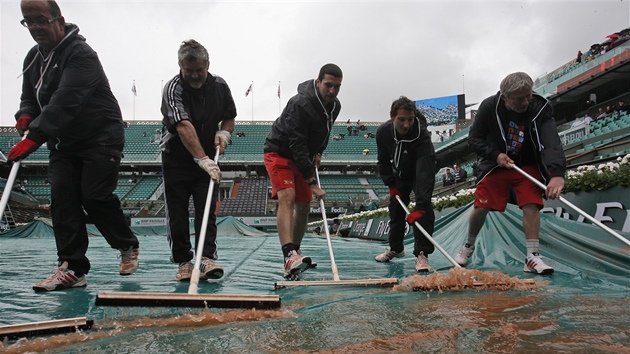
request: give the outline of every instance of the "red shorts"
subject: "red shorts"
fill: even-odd
[[[528,204],[537,204],[540,210],[544,206],[542,198],[544,191],[538,186],[514,169],[509,169],[497,168],[487,176],[476,186],[474,207],[487,208],[493,211],[505,211],[510,191],[510,185],[516,194],[517,203],[520,208]],[[541,176],[536,166],[526,166],[520,168],[533,177],[540,180]]]
[[[293,161],[283,157],[274,152],[264,153],[264,163],[270,178],[272,189],[272,199],[277,199],[277,195],[278,191],[287,188],[291,188],[295,189],[295,202],[311,202],[312,198],[312,193],[311,189]]]

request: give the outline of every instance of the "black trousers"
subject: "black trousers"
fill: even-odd
[[[401,195],[401,200],[407,205],[409,204],[411,191],[415,192],[415,206],[414,210],[422,210],[426,213],[419,221],[420,225],[432,236],[434,229],[435,216],[431,202],[434,186],[435,155],[425,155],[415,159],[415,169],[414,173],[410,179],[397,179],[396,186]],[[395,199],[391,199],[388,206],[390,217],[390,223],[389,242],[390,248],[394,251],[399,252],[404,249],[404,237],[407,232],[406,214],[399,202]],[[413,230],[414,234],[414,248],[413,253],[416,257],[421,251],[426,255],[434,253],[434,245],[423,235],[421,231],[414,226]]]
[[[195,230],[195,249],[198,250],[199,239],[207,195],[209,190],[210,176],[191,159],[181,159],[166,153],[162,153],[165,201],[167,220],[167,236],[171,251],[171,261],[177,263],[192,261],[193,257],[189,225],[189,200],[192,195],[195,212],[194,226]],[[214,186],[204,245],[202,247],[202,256],[217,260],[217,231],[215,210],[219,192],[218,184]]]
[[[123,214],[118,197],[113,193],[117,185],[120,159],[117,153],[99,149],[93,149],[88,151],[76,152],[63,152],[51,150],[48,177],[51,187],[51,205],[53,228],[56,241],[58,258],[59,262],[67,261],[71,270],[85,274],[90,271],[90,263],[86,255],[89,241],[86,226],[86,213],[111,247],[115,249],[125,249],[131,246],[138,247],[138,240],[131,230]]]

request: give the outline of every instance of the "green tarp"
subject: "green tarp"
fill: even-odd
[[[213,319],[208,322],[199,318],[199,309],[116,309],[94,306],[98,291],[187,292],[188,284],[174,281],[177,265],[169,262],[168,241],[158,228],[135,230],[141,242],[140,269],[136,274],[125,277],[118,276],[118,252],[107,245],[102,237],[91,237],[88,255],[92,264],[87,287],[47,293],[33,293],[32,284],[50,275],[56,258],[54,238],[45,223],[37,222],[0,235],[0,325],[6,325],[84,316],[104,324],[59,346],[59,338],[0,344],[0,351],[38,344],[52,352],[76,353],[88,351],[95,353],[127,352],[170,353],[193,352],[217,353],[333,352],[448,352],[467,353],[490,352],[620,352],[630,347],[630,305],[630,249],[617,239],[594,226],[542,214],[541,231],[541,255],[557,271],[551,276],[538,276],[522,272],[525,250],[520,210],[510,205],[505,213],[490,213],[468,267],[484,271],[500,271],[511,276],[546,281],[538,290],[429,292],[402,292],[387,288],[327,286],[273,290],[274,283],[282,280],[282,257],[277,234],[264,234],[228,217],[219,224],[218,263],[225,268],[225,276],[219,281],[201,282],[199,293],[236,294],[278,294],[283,304],[281,312],[243,311],[212,310]],[[398,277],[401,281],[416,275],[412,252],[413,239],[405,239],[407,256],[384,264],[375,262],[374,257],[388,246],[385,242],[333,237],[332,244],[339,273],[342,280]],[[437,220],[434,237],[452,257],[456,254],[464,241],[470,209],[470,205]],[[308,234],[301,248],[319,264],[305,272],[301,280],[333,280],[326,237]],[[452,265],[437,251],[429,257],[432,268],[445,275]],[[150,322],[146,316],[164,318],[171,322]],[[197,313],[197,317],[181,317],[188,313]]]

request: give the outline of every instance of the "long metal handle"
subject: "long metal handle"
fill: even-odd
[[[331,261],[331,265],[333,276],[334,281],[340,281],[340,277],[339,277],[332,246],[330,234],[328,227],[327,219],[326,215],[324,202],[323,199],[319,199],[320,206],[323,222],[323,227],[325,230],[329,251]],[[321,188],[319,175],[317,167],[315,169],[315,178],[316,176],[318,186]]]
[[[560,201],[561,201],[574,210],[590,221],[609,233],[630,247],[630,241],[625,238],[593,217],[576,206],[561,196],[559,196]],[[544,190],[546,190],[546,186],[542,183],[517,166],[511,163],[511,167],[513,168],[524,176]]]
[[[414,224],[424,235],[442,254],[457,268],[461,268],[461,266],[442,248],[428,233],[417,221]],[[405,211],[407,215],[410,213],[407,207],[403,202],[400,197],[401,196],[396,195],[396,199],[397,199],[401,206]]]
[[[188,294],[198,294],[198,287],[200,275],[200,266],[203,254],[203,251],[211,206],[215,182],[211,177],[204,210],[203,218],[198,243],[195,250],[196,254],[196,258],[189,286]],[[217,164],[219,156],[219,150],[217,147],[214,160]]]

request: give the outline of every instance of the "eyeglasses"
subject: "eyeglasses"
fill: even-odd
[[[45,27],[49,25],[59,19],[59,17],[56,17],[51,19],[47,19],[43,17],[39,17],[41,18],[33,19],[29,19],[25,18],[20,21],[20,24],[27,28],[31,28],[38,27],[40,28]]]

